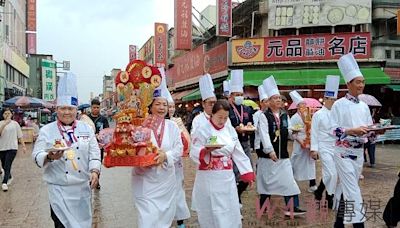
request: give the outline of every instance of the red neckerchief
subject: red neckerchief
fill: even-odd
[[[213,127],[217,130],[220,130],[224,128],[224,126],[220,127],[219,127],[213,123],[212,119],[210,117],[209,121]]]
[[[74,133],[76,127],[77,121],[75,120],[72,125],[71,129],[67,130],[65,128],[62,123],[61,123],[58,119],[57,124],[60,134],[64,140],[65,138],[64,133],[67,134],[69,139],[66,142],[69,147],[73,144],[73,143],[78,141]]]
[[[162,141],[163,139],[165,124],[165,119],[162,117],[161,117],[154,115],[149,115],[145,120],[142,125],[143,127],[150,128],[153,132],[157,142],[159,148],[161,148]],[[160,134],[157,133],[158,129],[161,124],[161,129]]]
[[[158,127],[157,129],[153,129],[153,131],[155,135],[157,142],[159,148],[161,148],[164,132],[165,124],[165,119],[164,119],[161,124],[161,128],[160,133],[159,135],[157,132]]]
[[[239,113],[239,112],[234,104],[231,104],[233,108],[235,115],[237,119],[239,118],[240,123],[243,123],[243,113],[244,113],[243,109],[243,105],[239,106],[241,107],[241,113]]]

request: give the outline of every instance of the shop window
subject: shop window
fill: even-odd
[[[391,50],[385,50],[386,58],[387,59],[391,59],[392,58],[392,54]]]
[[[400,59],[400,50],[396,50],[395,53],[395,59]]]

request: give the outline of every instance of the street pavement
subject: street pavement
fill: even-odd
[[[13,164],[12,173],[14,179],[7,192],[0,192],[0,228],[30,227],[43,228],[53,226],[51,218],[46,184],[42,181],[42,171],[32,162],[30,152],[24,153],[20,149]],[[136,227],[136,217],[131,190],[130,168],[103,168],[101,178],[101,190],[93,190],[93,227],[115,228]],[[400,145],[383,145],[379,144],[377,148],[376,155],[377,164],[376,168],[364,167],[363,173],[366,178],[360,182],[365,203],[367,222],[365,227],[385,227],[382,218],[382,213],[387,202],[393,193],[394,186],[396,182],[400,163]],[[299,218],[292,219],[284,218],[279,208],[284,206],[282,197],[272,197],[272,205],[279,205],[273,214],[270,220],[266,214],[257,219],[256,204],[257,195],[254,188],[243,193],[243,227],[333,227],[334,214],[330,209],[325,220],[324,213],[317,210],[312,210],[312,194],[307,192],[308,182],[302,182],[298,184],[302,192],[300,196],[300,204],[303,209],[307,209],[309,213]],[[185,170],[185,189],[188,204],[190,208],[192,188],[195,176],[195,165],[188,158],[184,158]],[[192,216],[186,223],[188,227],[199,227],[195,213],[192,210]],[[318,183],[320,179],[320,163],[318,160],[317,165]],[[32,145],[28,144],[28,151],[32,150]]]

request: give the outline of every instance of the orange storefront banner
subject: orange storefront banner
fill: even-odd
[[[232,40],[232,61],[233,63],[248,62],[263,62],[264,60],[264,39],[262,38],[260,39],[248,39]]]

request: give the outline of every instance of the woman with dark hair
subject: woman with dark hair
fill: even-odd
[[[192,207],[197,213],[200,226],[214,228],[221,227],[241,227],[241,221],[240,208],[234,173],[233,172],[233,161],[237,165],[243,181],[252,183],[255,176],[249,159],[244,152],[241,146],[234,128],[230,124],[225,124],[228,119],[230,106],[227,100],[218,100],[213,107],[211,117],[208,123],[200,126],[192,135],[192,145],[190,153],[191,158],[198,164],[192,198]]]
[[[132,187],[135,206],[138,212],[138,227],[142,228],[153,227],[170,227],[174,219],[176,208],[176,194],[177,184],[174,165],[182,155],[183,148],[181,138],[180,131],[177,125],[172,121],[164,118],[168,111],[168,107],[167,98],[164,94],[169,91],[165,88],[163,88],[154,92],[154,97],[149,109],[151,114],[146,120],[144,125],[152,130],[152,143],[158,147],[158,154],[155,158],[156,164],[149,167],[134,167],[132,171]]]
[[[2,116],[5,120],[0,121],[0,157],[2,165],[4,168],[4,176],[2,182],[2,191],[8,191],[8,186],[11,182],[12,178],[10,173],[13,161],[16,155],[18,148],[18,140],[20,140],[24,154],[26,152],[26,148],[23,139],[22,141],[23,134],[20,125],[15,121],[11,119],[13,114],[10,109],[7,108],[3,110]]]

